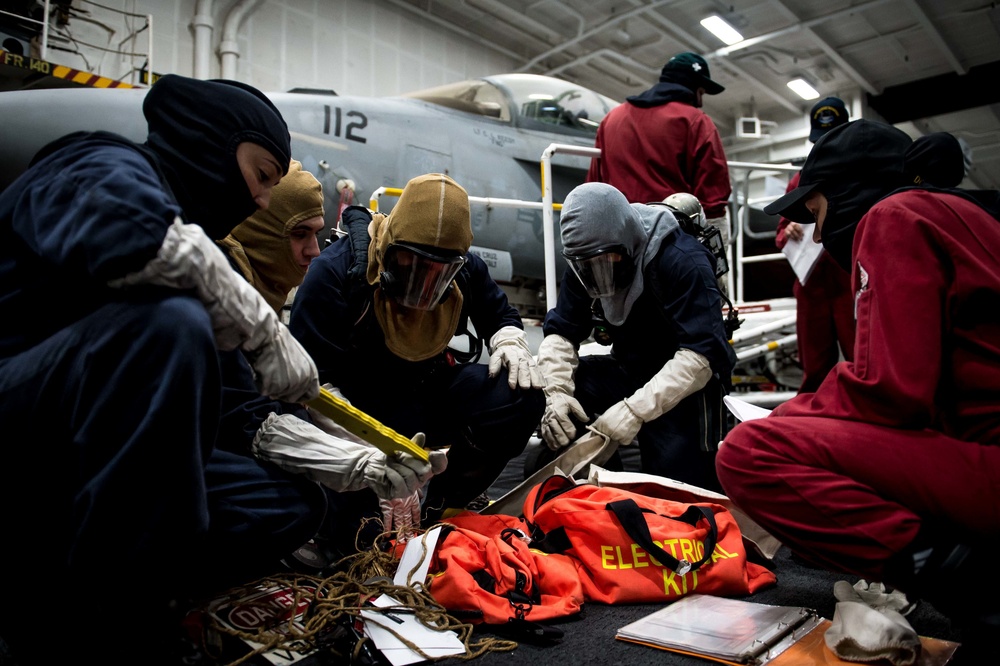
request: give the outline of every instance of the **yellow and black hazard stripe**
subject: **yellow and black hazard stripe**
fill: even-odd
[[[64,66],[51,63],[47,61],[13,53],[0,49],[0,65],[17,68],[33,75],[50,76],[85,86],[101,88],[131,88],[136,87],[131,84]]]
[[[60,65],[53,67],[52,76],[72,81],[78,84],[92,87],[103,88],[131,88],[135,87],[131,84],[111,79],[91,73],[85,72]]]

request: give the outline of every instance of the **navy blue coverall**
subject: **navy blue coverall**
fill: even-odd
[[[715,275],[715,258],[694,238],[678,229],[665,239],[659,253],[647,267],[644,276],[645,287],[621,327],[597,320],[611,339],[610,355],[582,355],[576,372],[574,396],[589,415],[598,414],[639,389],[670,360],[679,348],[689,349],[707,358],[714,375],[705,387],[682,400],[673,409],[642,426],[637,437],[644,472],[661,475],[714,490],[719,487],[714,470],[714,453],[725,430],[721,397],[729,389],[735,356],[724,329],[720,296]],[[543,324],[544,335],[559,334],[579,346],[595,329],[594,302],[575,275],[567,269],[563,276],[556,306],[548,312]]]
[[[321,382],[336,385],[354,406],[408,437],[424,431],[429,447],[450,446],[447,470],[431,479],[423,504],[425,508],[462,508],[490,487],[509,461],[521,453],[538,424],[545,406],[542,391],[509,389],[505,368],[494,378],[489,378],[486,364],[456,362],[455,354],[448,349],[431,359],[417,362],[401,359],[387,348],[381,327],[369,306],[374,287],[349,275],[354,257],[349,236],[331,243],[312,263],[292,305],[289,328],[315,361]],[[468,321],[481,338],[488,341],[502,326],[524,327],[519,315],[490,275],[482,258],[470,253],[456,281],[464,297],[461,322]]]
[[[316,484],[234,452],[214,449],[221,411],[221,373],[210,317],[199,299],[182,291],[160,288],[120,290],[107,287],[108,281],[144,267],[158,252],[170,224],[183,213],[143,147],[106,135],[79,139],[43,158],[0,194],[0,427],[8,436],[0,472],[0,564],[11,599],[74,604],[73,627],[89,621],[120,625],[131,618],[153,631],[156,602],[197,595],[274,571],[279,558],[308,540],[321,520],[326,501]],[[0,635],[8,639],[39,624],[40,611],[27,613],[21,603],[8,603],[0,611]],[[119,610],[126,603],[130,612],[102,618],[101,612]],[[122,588],[135,592],[122,601]]]

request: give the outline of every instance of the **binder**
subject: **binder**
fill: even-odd
[[[824,666],[854,663],[841,660],[825,645],[824,634],[832,623],[806,607],[770,605],[709,595],[692,594],[617,630],[616,639],[645,645],[734,666]],[[921,637],[922,650],[916,666],[945,666],[959,645],[955,642]]]
[[[333,395],[330,391],[321,387],[319,396],[305,403],[350,432],[373,445],[387,455],[391,455],[397,452],[407,453],[425,462],[429,461],[428,452],[397,432],[372,417]]]

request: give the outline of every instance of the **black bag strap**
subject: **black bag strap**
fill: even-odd
[[[662,564],[681,575],[699,568],[712,557],[718,538],[718,530],[713,511],[707,507],[691,504],[680,517],[667,517],[694,526],[703,519],[709,523],[709,531],[705,541],[704,556],[696,562],[689,562],[678,559],[659,546],[655,544],[651,536],[644,514],[654,512],[641,509],[632,498],[607,503],[606,508],[614,514],[628,535],[645,550]]]
[[[605,508],[616,516],[619,523],[629,536],[660,563],[681,575],[699,568],[710,561],[718,540],[718,529],[714,512],[708,507],[692,504],[678,517],[663,516],[695,527],[701,519],[707,521],[709,528],[705,541],[704,557],[693,563],[678,559],[654,543],[644,514],[656,512],[641,509],[634,499],[626,498],[607,503]],[[564,526],[545,532],[532,522],[529,522],[531,533],[531,547],[547,553],[565,553],[573,547]],[[563,477],[555,475],[541,483],[533,505],[533,515],[543,505],[577,486]]]

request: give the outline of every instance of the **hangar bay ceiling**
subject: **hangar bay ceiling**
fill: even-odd
[[[972,149],[973,164],[965,187],[1000,189],[1000,74],[1000,6],[986,0],[650,0],[389,0],[391,5],[460,33],[521,63],[515,71],[558,76],[622,101],[657,81],[661,67],[674,52],[695,51],[707,56],[713,78],[726,87],[724,94],[705,97],[705,110],[719,126],[730,160],[781,162],[806,150],[807,112],[814,102],[800,98],[785,85],[791,78],[805,78],[822,96],[837,95],[848,101],[855,115],[889,121],[914,136],[946,130],[965,140]],[[725,19],[742,34],[744,40],[728,47],[699,23],[713,13]],[[737,118],[757,118],[761,136],[737,136]]]

